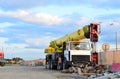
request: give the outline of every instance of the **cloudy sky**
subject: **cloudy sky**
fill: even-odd
[[[102,49],[101,48],[102,43],[109,43],[111,47],[111,48],[115,48],[115,33],[117,30],[118,34],[118,38],[119,40],[120,38],[119,31],[120,33],[120,1],[118,0],[0,0],[0,46],[1,50],[3,46],[4,49],[5,55],[5,58],[20,57],[21,57],[26,60],[44,58],[44,49],[48,47],[50,41],[53,40],[77,30],[85,25],[87,25],[91,23],[101,23],[101,33],[99,37],[98,48]],[[120,44],[120,41],[118,40],[118,44]]]

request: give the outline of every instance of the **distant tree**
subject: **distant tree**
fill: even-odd
[[[11,59],[4,59],[7,61],[6,64],[12,64],[11,61]]]
[[[23,61],[23,59],[18,57],[13,58],[11,59],[16,62]]]
[[[7,61],[11,61],[11,59],[4,59]]]

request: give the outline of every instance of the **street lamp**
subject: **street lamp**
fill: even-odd
[[[116,52],[118,48],[118,35],[116,30]]]
[[[118,35],[117,30],[115,35],[116,41],[116,52],[118,48]],[[109,25],[114,26],[114,23],[112,23]]]

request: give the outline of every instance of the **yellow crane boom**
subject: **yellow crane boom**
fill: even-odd
[[[90,27],[91,26],[87,25],[85,26],[81,29],[79,29],[76,31],[70,34],[68,34],[58,39],[51,41],[49,46],[46,50],[45,48],[45,53],[47,53],[50,54],[48,53],[61,52],[62,50],[62,48],[63,42],[76,41],[83,40],[81,39],[89,38],[90,28]]]

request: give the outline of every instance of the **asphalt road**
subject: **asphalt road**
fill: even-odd
[[[71,74],[64,74],[59,71],[51,70],[46,70],[44,67],[40,66],[35,67],[29,66],[3,66],[5,67],[0,67],[0,79],[76,79],[72,77]]]

